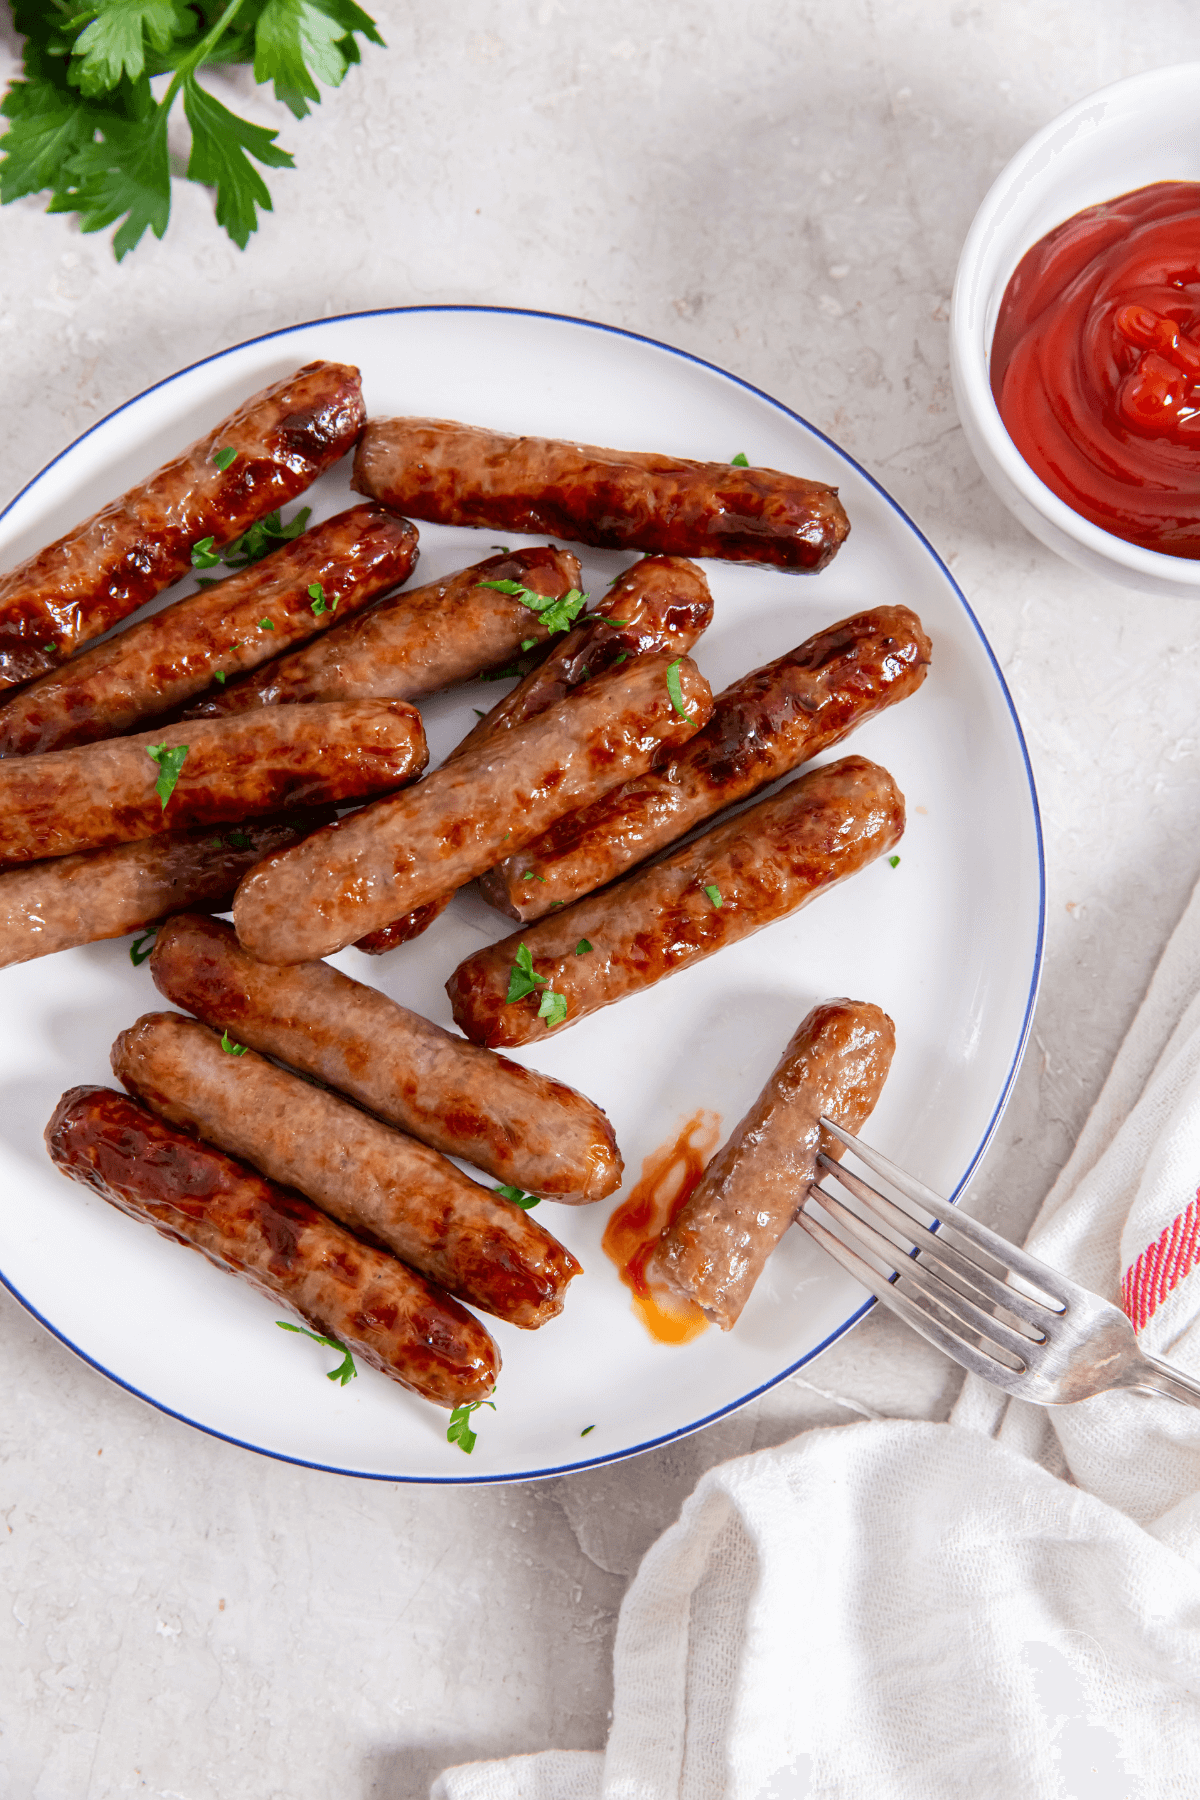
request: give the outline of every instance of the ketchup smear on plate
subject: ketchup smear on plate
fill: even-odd
[[[719,1141],[720,1118],[702,1110],[686,1121],[676,1137],[644,1160],[641,1177],[628,1196],[615,1208],[603,1235],[602,1245],[632,1293],[634,1310],[654,1339],[667,1344],[686,1344],[706,1329],[708,1321],[699,1306],[659,1284],[648,1281],[645,1264],[660,1235],[675,1218],[695,1188]]]
[[[1046,235],[1021,260],[1005,291],[991,349],[991,386],[1008,433],[1033,471],[1076,512],[1115,535],[1151,550],[1200,560],[1200,184],[1164,181],[1082,211]]]

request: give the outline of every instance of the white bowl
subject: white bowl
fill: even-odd
[[[960,419],[969,444],[987,480],[1011,512],[1039,540],[1078,566],[1128,587],[1159,594],[1200,594],[1200,561],[1150,551],[1115,536],[1080,516],[1036,476],[1011,440],[994,401],[989,380],[989,354],[999,308],[1009,280],[1022,256],[1050,230],[1085,208],[1159,180],[1200,180],[1200,62],[1150,71],[1112,85],[1076,103],[1027,142],[998,177],[978,210],[962,249],[954,285],[950,328],[951,374]]]

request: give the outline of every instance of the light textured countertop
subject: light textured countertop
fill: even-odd
[[[1018,1237],[1076,1136],[1200,866],[1196,604],[1144,599],[1088,579],[1027,537],[984,486],[958,429],[947,370],[947,305],[961,239],[994,174],[1032,131],[1081,94],[1162,61],[1200,55],[1200,25],[1186,0],[1161,0],[1152,41],[1136,0],[842,0],[842,4],[519,0],[428,8],[375,0],[386,40],[302,126],[234,76],[240,99],[298,155],[296,173],[271,172],[276,208],[244,256],[216,231],[205,192],[177,182],[169,234],[116,265],[107,243],[25,201],[0,211],[0,345],[4,356],[0,499],[109,409],[179,366],[263,330],[344,310],[435,301],[517,304],[613,322],[697,353],[762,386],[832,435],[897,497],[949,563],[992,640],[1025,728],[1040,793],[1048,859],[1047,953],[1034,1037],[1009,1110],[972,1191],[971,1206]],[[415,1800],[444,1763],[506,1752],[604,1743],[614,1618],[631,1571],[708,1465],[807,1428],[876,1415],[944,1418],[958,1385],[953,1368],[877,1312],[797,1378],[707,1432],[600,1472],[510,1488],[434,1491],[353,1481],[274,1463],[215,1441],[152,1411],[76,1360],[0,1290],[0,1795],[18,1800],[81,1800],[136,1793],[186,1800]],[[16,50],[4,15],[0,77]]]

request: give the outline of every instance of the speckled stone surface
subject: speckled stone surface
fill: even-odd
[[[1080,94],[1162,61],[1200,55],[1200,24],[1186,0],[1160,0],[1152,41],[1135,0],[881,0],[570,4],[552,0],[426,8],[375,0],[387,41],[301,126],[236,75],[238,99],[298,155],[295,173],[271,172],[276,209],[243,256],[214,228],[208,194],[177,182],[170,231],[117,266],[107,244],[25,200],[0,212],[0,349],[3,353],[0,497],[7,498],[95,418],[180,365],[262,330],[371,305],[458,301],[554,309],[639,330],[717,362],[773,393],[831,434],[892,491],[950,563],[992,641],[1024,723],[1040,792],[1048,852],[1048,949],[1034,1038],[1010,1108],[974,1188],[973,1208],[1018,1236],[1075,1137],[1200,866],[1197,677],[1200,611],[1194,603],[1146,600],[1083,577],[1025,535],[984,486],[957,427],[947,373],[947,307],[960,241],[993,175],[1032,131]],[[706,1433],[614,1468],[542,1484],[453,1492],[364,1484],[263,1461],[157,1415],[74,1359],[0,1291],[0,1795],[16,1800],[90,1800],[143,1793],[171,1800],[416,1800],[445,1763],[548,1746],[600,1747],[605,1737],[612,1630],[629,1574],[707,1466],[807,1427],[874,1415],[944,1418],[958,1385],[950,1366],[877,1313],[796,1379]],[[6,14],[0,29],[0,76],[16,51]]]

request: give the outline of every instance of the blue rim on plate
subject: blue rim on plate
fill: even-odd
[[[706,370],[768,403],[830,448],[870,485],[928,554],[963,609],[989,661],[1008,711],[1023,762],[1036,840],[1038,876],[1038,923],[1033,965],[1020,1035],[1004,1085],[983,1135],[949,1200],[956,1202],[971,1179],[994,1134],[1008,1102],[1028,1042],[1043,966],[1046,893],[1044,848],[1039,806],[1027,745],[1009,689],[989,641],[962,590],[925,535],[884,487],[836,442],[795,411],[750,382],[698,356],[643,334],[569,315],[515,307],[445,304],[371,309],[306,321],[255,336],[187,365],[131,397],[84,431],[31,478],[0,512],[0,522],[44,476],[91,435],[122,412],[191,372],[256,344],[278,341],[303,330],[379,317],[440,313],[513,315],[565,323],[643,344]],[[154,1398],[102,1365],[53,1324],[0,1272],[0,1283],[40,1324],[84,1362],[116,1385],[166,1415],[220,1441],[292,1465],[356,1479],[419,1485],[495,1485],[549,1478],[610,1465],[682,1439],[734,1413],[795,1374],[840,1339],[878,1304],[873,1296],[824,1340],[769,1380],[734,1401],[679,1428],[612,1453],[533,1470],[491,1474],[400,1475],[369,1470],[351,1470],[256,1445],[194,1419]]]

